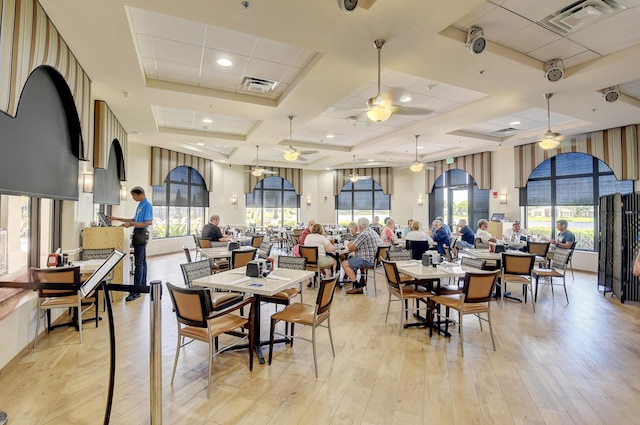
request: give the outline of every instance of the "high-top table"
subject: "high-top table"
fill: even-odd
[[[254,322],[255,348],[260,364],[264,364],[264,357],[261,350],[261,346],[269,344],[268,340],[263,341],[261,337],[261,296],[272,296],[285,289],[296,286],[310,278],[314,278],[314,272],[303,270],[297,270],[278,268],[274,270],[266,277],[254,278],[246,276],[246,266],[200,278],[194,280],[192,285],[202,286],[215,289],[221,289],[249,294],[255,298],[255,317]]]

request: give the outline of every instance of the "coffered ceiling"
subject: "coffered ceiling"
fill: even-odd
[[[164,147],[234,164],[251,164],[255,159],[255,145],[260,145],[261,162],[267,165],[320,169],[350,166],[354,157],[364,165],[407,166],[415,158],[415,134],[420,134],[418,156],[423,162],[532,142],[547,130],[546,93],[555,93],[551,101],[551,129],[566,135],[640,122],[640,71],[636,63],[640,53],[640,0],[588,0],[581,2],[558,0],[447,0],[362,0],[354,13],[343,13],[334,0],[292,1],[131,0],[127,1],[41,0],[41,3],[93,82],[93,96],[107,102],[127,131],[131,142]],[[380,93],[393,105],[391,118],[379,123],[368,120],[366,100],[377,95],[378,61],[374,40],[381,38],[387,41],[380,51]],[[471,26],[480,27],[487,41],[486,49],[479,55],[470,54],[464,46]],[[557,59],[564,65],[564,77],[554,83],[545,78],[545,63]],[[294,147],[306,153],[297,162],[284,161],[283,153],[290,141],[288,115],[293,115],[291,139]],[[622,94],[616,102],[605,102],[601,90],[618,85]]]

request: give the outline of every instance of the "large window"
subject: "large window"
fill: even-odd
[[[203,179],[197,170],[186,166],[180,166],[173,169],[166,178],[163,186],[154,186],[152,198],[154,220],[153,221],[153,231],[154,239],[182,236],[193,234],[200,234],[205,219],[205,209],[209,204],[209,196]]]
[[[597,245],[597,227],[598,197],[619,192],[624,194],[633,192],[633,181],[618,181],[605,163],[590,155],[581,153],[567,153],[555,156],[541,163],[530,175],[526,188],[521,189],[520,197],[521,205],[525,207],[527,221],[526,226],[529,232],[535,237],[544,239],[554,237],[556,233],[555,222],[559,219],[566,219],[569,223],[568,229],[576,235],[576,249],[594,250]]]
[[[337,197],[337,221],[340,226],[346,226],[352,221],[356,221],[361,217],[365,217],[372,221],[374,216],[378,216],[382,219],[390,215],[390,195],[385,194],[379,184],[371,179],[361,179],[354,183],[350,181],[345,184]]]
[[[249,226],[272,226],[276,227],[291,226],[296,226],[298,221],[299,197],[291,183],[281,177],[271,176],[258,181],[252,193],[246,194],[246,224]]]
[[[447,224],[453,229],[460,219],[465,219],[471,228],[476,228],[476,224],[479,219],[488,218],[489,202],[489,195],[488,190],[483,190],[479,189],[473,178],[465,171],[458,169],[454,169],[445,172],[435,181],[433,190],[430,195],[429,212],[431,220],[438,216],[442,216]]]

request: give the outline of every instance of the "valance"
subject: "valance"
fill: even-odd
[[[107,162],[111,159],[110,150],[115,145],[113,141],[117,141],[122,152],[127,152],[127,134],[121,124],[105,102],[96,99],[94,113],[95,118],[94,131],[93,168],[106,168],[112,165]],[[118,159],[118,174],[119,180],[126,181],[126,173],[124,157]]]
[[[370,177],[380,185],[384,193],[388,195],[393,195],[393,169],[389,167],[380,167],[378,168],[361,168],[339,169],[334,171],[334,196],[337,196],[341,191],[343,187],[349,180],[349,176],[354,172],[360,176],[366,176]]]
[[[492,184],[491,173],[492,160],[491,156],[491,152],[485,152],[454,158],[454,163],[448,164],[444,160],[427,163],[425,167],[433,167],[426,170],[426,186],[427,193],[431,193],[434,185],[437,178],[446,171],[454,169],[460,169],[468,173],[474,178],[479,189],[486,190],[490,189]]]
[[[254,176],[249,172],[246,173],[245,180],[245,186],[244,190],[245,194],[252,193],[257,183],[266,177],[273,176],[281,177],[291,183],[298,195],[302,195],[302,170],[298,169],[274,167],[260,167],[275,172],[275,174],[263,175],[259,177]],[[244,166],[245,171],[249,171],[254,167],[250,166]]]
[[[618,180],[640,180],[640,156],[638,130],[638,125],[630,125],[626,126],[566,137],[556,149],[545,150],[540,148],[536,143],[528,144],[515,147],[514,153],[515,171],[515,183],[518,188],[526,187],[528,179],[537,166],[546,160],[558,154],[572,152],[589,154],[601,160],[609,166]]]
[[[202,177],[209,192],[213,191],[213,173],[211,160],[169,150],[157,147],[152,147],[151,154],[151,185],[156,186],[162,186],[169,173],[175,168],[179,166],[187,166],[193,168],[199,172]]]

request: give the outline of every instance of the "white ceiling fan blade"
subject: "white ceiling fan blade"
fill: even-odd
[[[433,110],[427,108],[411,107],[410,106],[394,105],[393,108],[394,109],[393,113],[398,115],[413,116],[425,116],[433,113]]]

